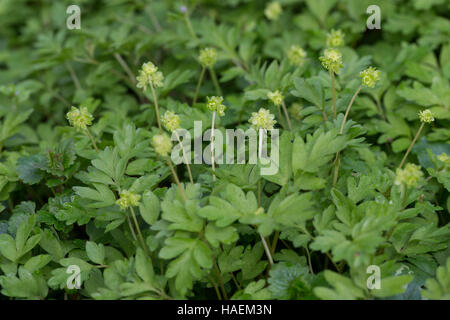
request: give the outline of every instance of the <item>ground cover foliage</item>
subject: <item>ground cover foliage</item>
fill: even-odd
[[[444,0],[364,1],[310,0],[258,1],[242,0],[200,1],[80,0],[76,3],[81,9],[81,29],[68,30],[66,9],[73,1],[1,0],[0,11],[0,299],[450,299],[450,157],[450,40],[449,2]],[[184,128],[193,134],[194,121],[201,121],[204,131],[212,126],[224,133],[227,128],[279,129],[279,171],[273,175],[261,175],[260,164],[173,164],[168,157],[176,143],[167,139],[176,128]],[[366,29],[367,8],[375,3],[381,10],[381,29]],[[80,289],[67,287],[70,266],[80,268]],[[380,268],[380,289],[368,285],[369,265]]]

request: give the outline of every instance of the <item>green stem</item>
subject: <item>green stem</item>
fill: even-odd
[[[198,39],[193,29],[188,12],[187,11],[184,15],[185,21],[189,32],[192,37],[195,41],[198,41]]]
[[[289,115],[284,101],[282,101],[282,106],[285,116],[286,117],[289,130],[292,131],[292,127]]]
[[[346,110],[343,121],[340,128],[340,134],[342,134],[344,130],[345,124],[347,120],[349,113],[354,102],[357,96],[362,88],[362,86],[359,86],[359,87],[353,96]]]
[[[335,120],[337,116],[336,99],[335,80],[335,75],[333,71],[331,71],[330,74],[331,74],[332,86],[333,105],[333,116]]]
[[[86,132],[89,138],[90,139],[93,146],[97,153],[99,152],[99,151],[95,142],[91,134],[89,129],[87,128],[86,127]]]
[[[184,149],[184,147],[179,136],[177,132],[175,130],[175,134],[177,139],[181,146],[184,160],[187,168],[189,177],[191,184],[195,184],[194,183],[190,167],[188,159]]]
[[[211,137],[211,161],[213,173],[213,181],[216,181],[215,170],[215,140],[214,130],[215,124],[215,117],[216,113],[214,110],[212,114]]]
[[[202,70],[200,75],[199,80],[197,84],[195,93],[193,101],[193,104],[194,106],[197,100],[199,91],[203,80],[206,69],[205,67],[202,67]]]
[[[346,110],[340,129],[340,134],[343,134],[344,128],[350,111],[353,104],[355,100],[362,88],[362,86],[360,85],[353,96]],[[335,187],[337,183],[339,170],[340,160],[340,152],[337,152],[334,164],[333,186],[334,187]]]
[[[399,170],[403,165],[407,158],[412,148],[416,142],[420,134],[424,127],[425,123],[423,122],[422,122],[417,133],[416,134],[412,142],[406,152],[399,166],[398,165]]]
[[[162,127],[160,121],[160,117],[158,103],[156,95],[153,84],[150,81],[150,85],[154,101],[155,105],[155,110],[157,121],[158,126],[161,133],[163,132]]]
[[[181,185],[180,181],[176,172],[174,168],[170,159],[168,157],[167,159],[168,163],[171,170],[173,176],[181,194],[185,202],[187,201],[186,195],[185,195],[183,187]]]
[[[222,92],[216,76],[215,72],[213,68],[208,68],[210,72],[211,77],[213,81],[214,87],[215,85],[216,92],[218,96],[222,96]]]
[[[148,257],[150,257],[146,244],[138,223],[133,207],[130,207],[131,213],[132,213],[132,217],[134,221],[136,227],[137,233],[138,231],[139,238],[141,242],[142,247],[145,253]]]

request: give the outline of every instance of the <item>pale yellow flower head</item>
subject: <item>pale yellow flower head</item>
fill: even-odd
[[[276,124],[275,116],[269,112],[270,111],[263,108],[260,108],[258,112],[253,112],[251,117],[249,121],[255,129],[263,129],[268,130],[273,129],[275,124]]]
[[[296,66],[301,66],[304,64],[307,53],[301,47],[296,45],[292,45],[289,50],[287,56],[288,54],[288,59],[290,63]]]
[[[217,51],[213,48],[205,48],[200,51],[199,60],[202,66],[207,67],[212,67],[216,63],[217,57]]]
[[[178,115],[171,111],[166,111],[164,115],[161,117],[161,121],[164,127],[170,132],[172,132],[180,128],[180,119]]]
[[[376,82],[378,82],[380,78],[380,71],[373,67],[369,67],[369,68],[365,70],[360,72],[360,76],[362,80],[362,84],[368,87],[372,88],[375,86]]]
[[[93,117],[86,107],[82,107],[78,108],[72,106],[70,111],[66,114],[66,116],[71,126],[72,126],[78,130],[86,130],[88,125],[89,127],[92,123]]]
[[[125,210],[130,207],[137,206],[139,205],[139,201],[141,198],[141,196],[130,191],[126,190],[122,190],[120,193],[120,197],[117,201],[116,199],[116,204],[120,206],[121,210]]]
[[[267,95],[267,97],[271,100],[274,105],[278,106],[282,104],[284,97],[280,92],[281,91],[277,90],[273,92],[269,92]]]
[[[264,11],[265,16],[270,20],[274,21],[278,19],[282,12],[282,8],[279,2],[275,1],[268,3]]]
[[[161,87],[163,86],[164,76],[152,62],[148,62],[143,64],[142,68],[139,72],[139,75],[136,77],[137,81],[137,88],[141,88],[145,91],[147,87],[151,84],[155,87]]]
[[[440,154],[442,155],[437,156],[437,159],[442,162],[447,166],[449,166],[450,164],[450,156],[449,156],[445,153]]]
[[[207,107],[210,111],[214,111],[220,116],[224,116],[224,113],[226,109],[226,106],[222,104],[223,100],[224,100],[223,97],[219,96],[213,96],[211,97],[207,97]]]
[[[172,142],[170,138],[167,134],[163,133],[164,134],[154,135],[152,139],[152,144],[156,152],[160,155],[164,156],[164,157],[168,156],[170,152],[172,149]]]
[[[332,29],[330,33],[327,34],[327,46],[330,47],[334,48],[343,46],[344,44],[344,33],[340,30],[336,30]]]
[[[400,169],[400,168],[396,170],[396,175],[395,184],[398,185],[405,185],[408,187],[417,187],[419,180],[423,177],[423,173],[420,166],[411,163],[407,163],[409,164],[406,164],[404,169]]]
[[[420,121],[426,123],[430,123],[434,121],[435,119],[432,113],[429,109],[425,109],[427,110],[420,111],[419,114]]]
[[[324,54],[324,55],[319,58],[324,68],[330,71],[335,73],[339,73],[340,70],[343,66],[342,55],[339,50],[332,48],[328,48],[330,49],[325,49]]]

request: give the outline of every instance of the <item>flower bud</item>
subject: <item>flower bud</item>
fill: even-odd
[[[307,53],[301,47],[296,45],[292,45],[288,52],[288,59],[290,63],[296,66],[301,66],[304,64]]]
[[[276,120],[274,120],[275,116],[269,112],[270,111],[263,108],[260,108],[258,112],[253,112],[251,117],[249,121],[253,126],[256,129],[263,129],[268,130],[273,129],[274,125],[276,124]]]
[[[71,126],[72,126],[78,130],[86,130],[88,125],[89,127],[92,123],[93,117],[86,107],[82,107],[78,108],[72,106],[70,111],[66,114],[66,116]]]
[[[170,138],[167,134],[163,133],[158,135],[153,136],[152,140],[152,144],[156,152],[160,155],[165,157],[169,155],[169,154],[172,149],[172,142]]]
[[[121,210],[125,210],[130,207],[139,205],[139,201],[141,198],[141,196],[130,191],[126,190],[122,190],[120,193],[120,197],[117,201],[116,199],[116,204],[120,206]]]
[[[324,50],[324,55],[319,58],[324,68],[330,71],[335,73],[339,73],[340,69],[343,67],[342,55],[339,51],[339,50],[332,48]]]
[[[428,109],[425,110],[421,111],[420,110],[419,115],[420,121],[426,123],[430,123],[434,121],[436,119],[433,116],[432,112]]]
[[[199,60],[202,66],[206,68],[210,68],[211,67],[216,63],[217,57],[217,51],[213,48],[206,48],[200,51]]]
[[[283,96],[280,92],[281,91],[277,90],[273,92],[269,92],[267,95],[268,98],[272,101],[274,105],[278,106],[282,104],[283,102],[284,97]]]
[[[373,88],[375,85],[378,80],[379,82],[380,76],[380,71],[376,70],[377,69],[373,67],[369,67],[369,68],[365,70],[360,72],[360,76],[362,79],[362,84],[368,87]]]
[[[220,116],[224,116],[224,111],[225,113],[226,107],[222,103],[224,99],[220,96],[214,96],[210,97],[207,97],[207,107],[209,110],[214,112],[214,111]]]
[[[332,29],[330,33],[327,34],[327,46],[333,48],[340,47],[344,45],[344,35],[342,31],[340,30],[336,30]]]
[[[274,21],[278,20],[278,19],[282,12],[282,8],[279,2],[275,1],[268,4],[267,5],[264,11],[265,16],[270,20]]]
[[[166,111],[164,115],[161,117],[161,121],[164,127],[170,132],[172,132],[180,128],[180,119],[178,115],[171,111]]]
[[[400,169],[400,168],[396,170],[396,175],[395,184],[398,185],[405,185],[408,187],[416,187],[419,181],[422,177],[423,173],[420,166],[410,163],[406,164],[406,165],[404,169]]]

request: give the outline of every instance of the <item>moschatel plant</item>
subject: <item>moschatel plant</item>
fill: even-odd
[[[366,30],[367,10],[372,1],[307,0],[303,1],[227,1],[144,1],[82,2],[80,30],[67,30],[65,20],[67,1],[7,1],[1,4],[0,19],[0,299],[434,299],[450,299],[450,111],[450,55],[448,5],[446,1],[377,1],[382,13],[382,30]],[[216,138],[230,128],[243,130],[245,163],[218,161],[223,156],[215,151],[238,148]],[[203,147],[206,143],[195,124],[211,130],[210,153],[194,155],[179,130],[185,130]],[[269,161],[277,170],[268,175],[263,161],[249,162],[253,129],[258,155],[278,149],[277,156]],[[176,149],[181,151],[182,163],[171,158]],[[70,282],[79,275],[79,289]],[[275,130],[279,140],[269,139]]]

